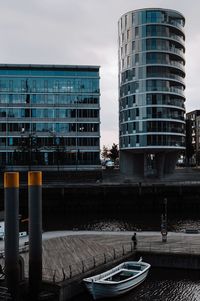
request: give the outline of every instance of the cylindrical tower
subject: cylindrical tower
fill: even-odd
[[[184,29],[185,20],[183,15],[176,11],[168,9],[152,8],[146,8],[129,12],[123,15],[118,22],[119,40],[119,113],[120,135],[120,167],[122,172],[128,175],[154,175],[160,177],[164,174],[173,172],[178,155],[184,149],[185,141],[185,124],[184,117],[185,109],[184,104],[185,98],[184,94],[185,86],[184,80],[185,76],[184,64],[185,66],[185,41]]]

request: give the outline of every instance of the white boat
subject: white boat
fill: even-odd
[[[150,264],[143,262],[142,258],[138,261],[130,261],[122,263],[112,269],[105,272],[101,274],[95,275],[95,276],[83,279],[84,282],[89,292],[93,297],[94,300],[104,298],[114,297],[125,293],[131,290],[143,282],[146,278],[148,274],[150,268]]]

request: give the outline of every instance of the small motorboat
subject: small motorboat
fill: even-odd
[[[143,262],[141,257],[139,261],[131,261],[125,262],[101,274],[95,275],[95,276],[83,279],[84,282],[89,292],[92,296],[94,300],[104,298],[114,297],[125,293],[131,290],[143,282],[146,278],[148,274],[150,268],[150,264]]]

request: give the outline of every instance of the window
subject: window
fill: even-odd
[[[9,91],[13,91],[13,81],[11,80],[9,80]]]
[[[24,80],[22,80],[21,83],[21,91],[24,91],[22,92],[26,91],[26,85]]]
[[[139,54],[135,54],[135,63],[138,64],[139,62]]]
[[[125,44],[125,54],[127,54],[127,44]]]
[[[44,80],[44,91],[47,92],[48,90],[48,81],[46,80]]]
[[[130,30],[127,30],[127,40],[129,40],[130,36]]]
[[[132,14],[132,24],[136,23],[135,22],[135,14]]]
[[[139,28],[137,27],[135,27],[135,37],[138,38],[139,36]]]

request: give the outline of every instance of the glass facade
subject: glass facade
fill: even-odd
[[[84,166],[88,165],[97,166],[100,164],[100,130],[99,126],[100,122],[100,105],[99,100],[100,96],[99,85],[99,66],[75,66],[21,65],[0,65],[0,162],[1,166],[14,165],[43,165],[50,166],[57,165],[72,166],[77,165]]]
[[[123,15],[118,22],[119,42],[119,113],[120,135],[120,150],[131,150],[136,152],[141,150],[155,149],[173,149],[178,151],[184,149],[185,145],[185,123],[184,119],[185,109],[184,103],[185,99],[184,93],[185,87],[185,72],[184,68],[185,64],[185,39],[184,28],[185,20],[182,14],[173,10],[155,9],[143,9],[129,12]]]

